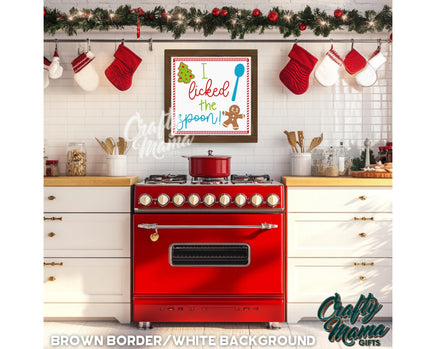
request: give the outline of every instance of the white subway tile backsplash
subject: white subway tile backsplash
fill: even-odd
[[[270,173],[274,178],[289,174],[290,148],[283,130],[304,130],[307,145],[311,138],[324,134],[323,146],[336,145],[342,140],[353,156],[358,156],[363,146],[363,140],[367,137],[371,139],[376,153],[377,146],[392,140],[392,101],[391,46],[384,44],[381,49],[388,61],[378,71],[378,81],[371,87],[364,88],[357,85],[354,79],[341,68],[339,80],[332,87],[322,87],[311,73],[309,90],[303,95],[295,95],[282,85],[278,77],[279,73],[289,60],[287,56],[293,43],[223,43],[187,44],[153,43],[153,51],[148,51],[148,45],[132,43],[125,44],[144,60],[134,75],[132,89],[122,92],[113,87],[104,75],[104,71],[112,61],[115,48],[113,43],[91,43],[92,49],[97,58],[93,61],[101,83],[95,92],[85,92],[74,81],[70,62],[77,56],[78,43],[60,43],[58,47],[65,73],[59,80],[50,80],[50,85],[44,92],[44,137],[49,158],[59,159],[61,174],[65,174],[65,163],[67,142],[85,140],[88,151],[88,174],[106,174],[105,155],[93,137],[117,137],[123,135],[125,125],[132,115],[139,113],[147,126],[158,122],[164,107],[164,50],[174,48],[221,48],[225,49],[244,48],[258,49],[258,144],[193,144],[188,147],[164,152],[159,160],[150,154],[141,156],[141,149],[131,149],[128,156],[128,173],[142,177],[154,173],[188,173],[188,163],[181,155],[206,154],[208,149],[214,149],[214,153],[232,155],[232,172]],[[330,44],[303,43],[303,47],[321,60],[326,51],[330,48]],[[367,58],[375,49],[375,44],[359,44],[354,47]],[[351,45],[335,43],[335,49],[343,56],[349,51]],[[45,43],[45,54],[50,58],[54,50],[54,44]],[[156,144],[156,136],[146,138]]]

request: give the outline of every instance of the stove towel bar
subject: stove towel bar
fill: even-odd
[[[261,225],[171,225],[149,224],[138,224],[137,227],[143,229],[151,230],[164,229],[256,229],[269,230],[274,228],[278,228],[277,224],[262,223]]]

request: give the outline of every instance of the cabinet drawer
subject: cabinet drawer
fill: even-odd
[[[44,187],[44,211],[49,212],[130,212],[130,197],[131,187]]]
[[[287,226],[288,234],[287,245],[288,257],[392,257],[392,214],[388,213],[368,213],[363,216],[360,214],[338,213],[287,213]],[[374,220],[354,220],[363,217]]]
[[[62,221],[56,220],[55,221],[47,220],[44,223],[44,257],[130,257],[130,214],[79,214],[63,213],[58,215],[45,214],[45,218],[58,217],[62,217]]]
[[[333,296],[336,292],[340,294],[343,301],[350,302],[356,302],[360,295],[371,293],[381,302],[392,302],[392,259],[386,258],[288,258],[288,278],[287,283],[288,287],[287,302],[309,302],[320,303],[328,297]],[[366,266],[355,266],[354,263],[363,263],[367,263]],[[374,262],[373,266],[367,265]]]
[[[44,258],[44,263],[61,263],[64,265],[44,266],[44,302],[62,302],[66,303],[81,302],[130,302],[130,266],[129,259],[125,258],[55,258]]]
[[[392,212],[392,189],[389,187],[384,188],[364,187],[337,187],[333,188],[319,187],[302,187],[300,188],[288,188],[287,193],[287,211],[290,212]]]

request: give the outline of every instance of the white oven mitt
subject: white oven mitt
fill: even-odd
[[[50,66],[48,72],[50,78],[53,79],[57,79],[61,77],[63,72],[63,68],[60,64],[60,59],[57,50],[55,50],[53,58]]]
[[[45,56],[44,58],[44,89],[48,87],[49,85],[49,68],[51,64],[51,63]]]
[[[338,80],[339,76],[339,69],[343,62],[342,58],[339,55],[332,47],[326,54],[324,58],[320,64],[317,68],[315,72],[315,76],[319,83],[324,86],[331,86]]]
[[[360,72],[355,75],[356,82],[361,86],[366,87],[372,86],[377,80],[377,76],[376,72],[378,68],[382,66],[386,61],[386,59],[379,49],[377,49],[368,61],[365,67]]]
[[[86,52],[88,53],[83,53],[77,57],[71,62],[74,72],[74,79],[81,88],[86,91],[91,91],[95,90],[98,86],[99,82],[99,78],[94,67],[92,63],[95,57],[91,51]]]

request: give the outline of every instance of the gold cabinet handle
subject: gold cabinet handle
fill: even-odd
[[[366,220],[374,221],[374,217],[354,217],[353,219],[356,221],[368,221]]]
[[[44,262],[44,266],[63,266],[63,262],[52,262],[48,263]]]
[[[367,262],[362,262],[360,263],[354,262],[354,266],[374,266],[374,262],[366,263]]]
[[[49,197],[48,195],[48,200],[52,200],[51,201],[56,199],[56,197],[52,195],[50,195]]]
[[[363,276],[363,275],[359,277],[359,280],[362,281],[362,282],[367,280],[366,276]]]
[[[362,232],[358,234],[361,238],[363,238],[367,237],[367,234],[363,232]]]
[[[53,232],[49,232],[48,235],[50,237],[54,237],[56,234]]]
[[[367,199],[367,197],[363,195],[358,197],[360,198],[359,199],[363,201]]]
[[[52,281],[52,282],[56,280],[57,279],[53,276],[49,276],[51,277],[48,277],[48,281]]]
[[[45,217],[44,215],[44,221],[50,220],[53,221],[57,220],[62,221],[62,217]]]

